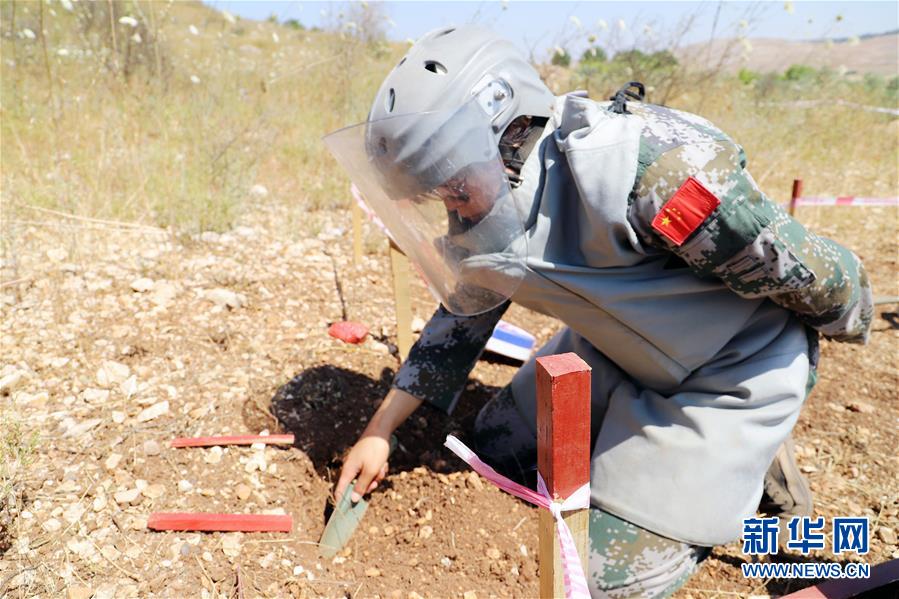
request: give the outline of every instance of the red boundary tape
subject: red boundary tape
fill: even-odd
[[[177,438],[171,441],[171,447],[181,448],[186,447],[203,447],[229,445],[251,445],[255,443],[274,444],[285,444],[292,445],[295,438],[293,434],[282,434],[278,435],[248,435],[201,437],[189,438]]]
[[[153,512],[149,517],[147,527],[154,530],[228,532],[240,531],[245,532],[291,532],[293,527],[292,515],[270,515],[248,514],[216,513]]]

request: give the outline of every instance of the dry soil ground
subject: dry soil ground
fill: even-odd
[[[280,219],[278,211],[256,215],[230,233],[177,241],[151,230],[70,220],[15,225],[3,266],[2,373],[4,406],[40,436],[33,463],[25,474],[16,502],[6,504],[10,547],[0,555],[0,597],[114,596],[232,597],[241,586],[245,597],[323,596],[440,597],[536,596],[537,585],[537,511],[486,484],[440,446],[446,433],[464,431],[483,402],[514,374],[514,365],[481,360],[456,413],[450,418],[424,408],[402,427],[391,471],[348,549],[329,562],[318,558],[316,544],[341,454],[354,439],[388,387],[398,360],[390,353],[395,339],[387,253],[368,255],[359,269],[353,267],[342,213],[310,214],[309,233],[284,241],[268,236]],[[824,343],[820,380],[796,428],[800,464],[810,479],[819,515],[869,515],[875,532],[865,562],[878,563],[899,556],[897,545],[897,331],[878,315],[868,347]],[[896,295],[896,210],[883,208],[810,209],[799,216],[823,233],[841,239],[863,256],[879,293]],[[196,534],[149,532],[145,527],[149,512],[177,510],[290,513],[296,522],[291,534]],[[717,548],[677,597],[776,595],[801,586],[778,580],[747,582],[740,575],[740,544]],[[177,436],[257,432],[264,429],[297,433],[295,448],[170,449],[167,441]],[[328,324],[346,317],[369,324],[375,337],[356,347],[327,337]],[[559,325],[525,310],[512,310],[509,319],[547,340]],[[435,305],[419,284],[412,304],[417,317],[426,319]],[[787,552],[777,560],[802,557]]]

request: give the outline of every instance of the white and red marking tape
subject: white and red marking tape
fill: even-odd
[[[868,197],[842,196],[840,197],[799,197],[796,201],[796,206],[895,206],[899,205],[899,197],[876,198]],[[784,203],[789,205],[789,202]]]
[[[562,516],[562,512],[588,508],[590,493],[589,482],[579,488],[563,501],[555,501],[550,495],[542,478],[538,473],[538,493],[503,476],[481,460],[477,455],[456,437],[448,435],[444,444],[477,472],[499,488],[521,499],[550,511],[555,519],[558,532],[566,598],[589,599],[590,595],[585,576],[570,529]]]

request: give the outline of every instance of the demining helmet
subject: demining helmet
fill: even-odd
[[[549,117],[554,97],[528,62],[512,43],[479,26],[468,25],[431,31],[414,44],[381,84],[366,122],[338,130],[326,136],[323,140],[402,250],[406,253],[442,304],[454,314],[473,315],[492,309],[510,298],[522,281],[527,253],[523,224],[529,207],[517,205],[499,151],[499,141],[507,126],[519,116]]]

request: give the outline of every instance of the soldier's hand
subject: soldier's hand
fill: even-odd
[[[387,395],[376,411],[360,438],[352,448],[346,458],[335,491],[335,499],[339,501],[342,497],[345,490],[355,477],[356,483],[353,489],[351,499],[353,503],[358,502],[364,494],[371,492],[386,475],[388,466],[387,461],[390,450],[389,439],[394,430],[421,404],[420,400],[404,391],[394,388]]]
[[[368,435],[364,434],[351,449],[344,462],[339,480],[335,492],[335,499],[339,501],[348,485],[356,478],[356,483],[352,490],[351,500],[354,504],[359,501],[363,495],[370,493],[387,474],[388,466],[387,460],[389,455],[389,437],[383,437],[379,435]]]

